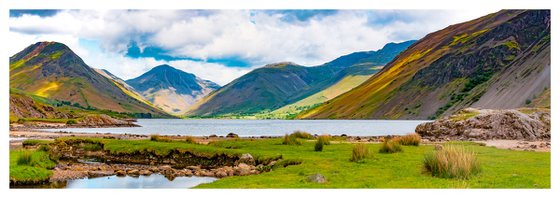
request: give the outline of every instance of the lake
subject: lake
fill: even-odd
[[[138,134],[151,135],[149,134],[172,135],[206,136],[213,135],[224,136],[230,133],[235,133],[242,137],[259,136],[280,136],[298,130],[305,131],[314,134],[325,134],[338,135],[345,134],[353,136],[403,135],[414,132],[417,125],[431,120],[239,120],[217,119],[138,119],[137,123],[143,127],[100,128],[75,128],[53,129],[43,129],[43,131],[55,132],[60,131],[93,133]]]

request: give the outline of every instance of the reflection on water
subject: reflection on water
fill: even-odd
[[[113,176],[94,178],[89,179],[87,178],[67,181],[65,188],[191,188],[203,183],[209,183],[218,179],[210,177],[176,177],[171,181],[166,178],[162,175],[158,174],[154,174],[149,176],[143,176],[133,177],[127,176],[123,177]]]
[[[99,188],[126,188],[130,189],[139,188],[191,188],[204,183],[210,183],[218,179],[217,178],[209,177],[175,177],[172,181],[159,174],[153,174],[149,176],[140,176],[136,177],[128,176],[121,177],[117,176],[113,176],[93,178],[86,178],[66,181],[64,182],[55,182],[46,184],[38,185],[14,186],[10,186],[10,188],[71,188],[76,189]]]

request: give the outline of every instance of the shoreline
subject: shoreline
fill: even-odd
[[[108,138],[126,140],[134,140],[149,139],[150,135],[136,134],[96,133],[74,132],[66,132],[62,131],[58,132],[52,132],[40,131],[37,129],[29,129],[25,130],[9,130],[10,145],[10,149],[18,148],[22,146],[22,142],[27,139],[48,140],[53,140],[62,137],[78,137],[101,138]],[[482,144],[489,147],[494,147],[499,149],[544,152],[551,152],[551,140],[518,140],[496,139],[492,139],[490,140],[471,140],[467,141]],[[233,136],[216,136],[218,135],[202,136],[176,135],[160,135],[173,139],[181,139],[185,137],[194,137],[199,144],[207,144],[210,142],[230,139],[234,138],[245,139],[263,139],[280,138],[284,136],[259,136],[241,137],[234,134],[229,134]],[[341,137],[345,138],[347,143],[380,143],[384,137],[390,136],[394,137],[399,135],[364,136],[340,135],[333,135],[333,137]],[[422,139],[422,144],[443,144],[450,141],[464,141],[466,140],[444,140],[434,141],[427,139]],[[11,138],[18,138],[14,140]]]

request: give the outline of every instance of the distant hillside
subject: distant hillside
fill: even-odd
[[[10,57],[10,88],[24,92],[28,94],[59,101],[81,108],[91,110],[109,110],[117,112],[129,113],[143,117],[168,117],[169,115],[161,110],[153,107],[148,103],[144,102],[139,98],[114,81],[97,72],[92,68],[87,65],[73,52],[65,44],[54,42],[39,42],[26,48],[22,51]]]
[[[213,116],[236,115],[251,115],[257,113],[268,112],[293,103],[311,96],[324,90],[336,84],[343,79],[350,78],[354,76],[366,76],[371,75],[378,71],[381,66],[411,45],[415,41],[409,41],[397,44],[392,43],[377,51],[358,52],[343,56],[323,65],[312,67],[307,67],[289,62],[270,64],[254,70],[235,80],[209,95],[193,106],[186,115],[193,116]],[[302,103],[297,108],[304,109],[311,105],[322,102],[341,93],[328,93],[326,97],[317,96]],[[353,79],[340,82],[345,87],[355,87],[362,81]]]
[[[317,119],[321,118],[338,119],[420,119],[433,118],[449,114],[466,107],[472,107],[493,109],[514,108],[526,106],[550,106],[550,10],[504,10],[467,22],[450,26],[444,29],[427,35],[391,61],[384,69],[356,88],[299,115],[299,118]]]
[[[189,107],[201,98],[220,87],[219,85],[211,81],[201,79],[192,74],[179,70],[168,65],[161,65],[156,67],[136,78],[125,81],[152,103],[158,107],[170,113],[179,115],[184,114]]]

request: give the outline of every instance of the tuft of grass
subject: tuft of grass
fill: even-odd
[[[442,149],[433,151],[425,155],[423,163],[426,170],[431,173],[432,176],[444,178],[449,178],[468,179],[473,176],[481,172],[481,167],[478,161],[474,152],[468,151],[462,147],[452,146],[447,146]]]
[[[363,160],[369,155],[369,151],[366,147],[365,145],[360,143],[361,144],[357,144],[353,147],[352,154],[350,161],[355,162],[359,162]]]
[[[197,144],[197,142],[195,138],[191,136],[186,136],[184,140],[186,143],[195,144]]]
[[[171,139],[164,136],[159,136],[161,135],[153,134],[155,135],[151,135],[150,138],[151,141],[160,142],[169,142],[173,141]]]
[[[419,146],[421,139],[420,135],[419,135],[415,133],[413,133],[403,136],[401,136],[394,138],[394,141],[404,146]]]
[[[402,148],[400,144],[396,141],[391,139],[392,138],[385,138],[379,150],[379,153],[391,153],[402,152]]]
[[[300,145],[303,143],[294,136],[286,134],[283,138],[283,140],[282,144],[287,145]]]
[[[307,139],[313,139],[313,135],[312,135],[309,133],[301,131],[296,131],[294,132],[293,133],[289,135],[292,136],[296,138]]]
[[[27,165],[31,166],[32,164],[32,154],[34,154],[30,151],[22,151],[19,155],[19,156],[17,160],[17,165]]]
[[[318,136],[318,142],[319,140],[323,142],[324,145],[330,145],[331,136],[329,135],[320,135],[322,136]]]

